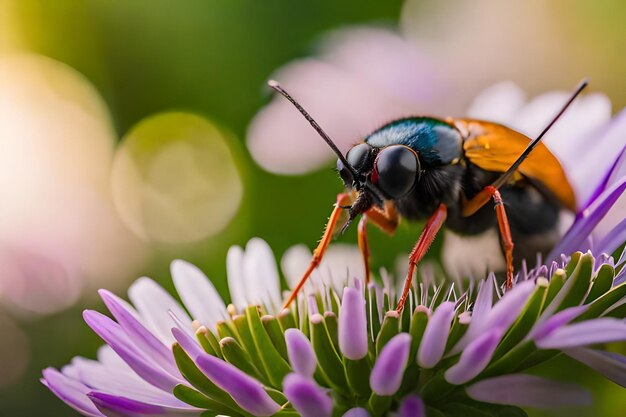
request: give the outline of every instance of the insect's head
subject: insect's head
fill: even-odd
[[[357,191],[375,189],[384,200],[395,200],[404,197],[412,190],[419,178],[420,166],[418,155],[413,149],[403,145],[393,145],[382,148],[373,147],[365,142],[356,145],[349,150],[345,158],[352,169],[348,169],[340,158],[337,162],[337,169],[346,187],[356,189]],[[357,175],[352,174],[354,170]]]

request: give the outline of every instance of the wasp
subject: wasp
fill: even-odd
[[[289,100],[307,120],[338,157],[337,169],[346,189],[338,196],[322,237],[304,274],[285,304],[285,309],[289,306],[322,258],[333,236],[343,210],[348,210],[348,219],[341,231],[345,230],[352,221],[360,216],[358,227],[358,243],[364,261],[367,281],[369,277],[369,251],[366,228],[370,222],[388,234],[393,234],[402,218],[412,221],[426,221],[424,229],[409,255],[409,268],[396,309],[401,313],[410,290],[414,271],[443,225],[454,234],[467,237],[478,236],[496,229],[505,263],[506,280],[505,288],[510,289],[513,284],[514,260],[549,251],[558,239],[557,223],[561,210],[576,211],[575,195],[558,160],[541,141],[544,136],[588,84],[583,80],[561,109],[537,137],[533,139],[502,125],[487,121],[459,118],[409,117],[391,121],[368,135],[344,155],[326,133],[301,105],[275,81],[268,81],[269,86]]]

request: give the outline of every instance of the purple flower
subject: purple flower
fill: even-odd
[[[329,416],[340,411],[349,416],[381,415],[392,411],[401,416],[424,415],[428,407],[444,412],[450,407],[462,407],[481,402],[492,404],[488,407],[549,407],[588,404],[590,395],[575,385],[524,374],[525,367],[542,363],[560,351],[621,385],[626,387],[626,357],[597,347],[606,342],[626,341],[626,327],[621,306],[626,304],[626,285],[615,285],[615,268],[625,262],[576,252],[569,261],[520,272],[512,291],[503,291],[492,276],[465,289],[456,287],[443,293],[433,282],[422,284],[421,294],[412,293],[409,305],[415,306],[404,319],[396,314],[379,314],[386,299],[395,304],[391,286],[383,288],[372,282],[365,298],[361,282],[344,283],[342,294],[334,290],[325,271],[320,271],[320,281],[309,290],[316,301],[313,311],[303,296],[292,308],[276,314],[279,301],[276,264],[267,244],[257,239],[247,245],[247,250],[232,249],[229,255],[229,285],[239,291],[239,305],[225,306],[210,282],[196,267],[179,260],[172,264],[173,279],[184,306],[148,278],[141,278],[128,290],[132,304],[104,290],[100,293],[113,318],[91,310],[83,314],[88,324],[108,344],[99,350],[98,360],[77,358],[60,370],[44,369],[42,382],[58,397],[86,416],[135,416],[199,415],[204,412],[266,416],[282,411],[308,416]],[[265,294],[248,293],[246,263],[253,265],[256,278],[267,284]]]

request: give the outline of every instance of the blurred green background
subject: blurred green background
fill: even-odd
[[[131,158],[149,158],[151,151],[145,141],[130,147],[130,138],[142,136],[133,127],[148,117],[166,111],[186,111],[204,117],[221,150],[232,155],[233,164],[219,169],[224,178],[210,171],[191,172],[188,178],[217,181],[216,191],[229,195],[232,212],[217,214],[226,228],[206,224],[207,232],[197,241],[161,228],[170,205],[150,213],[156,216],[149,231],[133,228],[133,220],[138,221],[132,204],[154,204],[150,199],[140,202],[126,200],[128,235],[138,253],[114,278],[95,278],[76,304],[48,314],[28,314],[9,303],[0,307],[0,367],[0,416],[71,416],[73,412],[38,383],[41,369],[48,366],[60,367],[77,354],[92,358],[101,342],[82,321],[81,312],[85,307],[104,311],[93,289],[107,286],[122,294],[136,276],[148,275],[170,290],[169,262],[177,257],[196,263],[209,277],[226,299],[225,258],[229,245],[244,245],[250,237],[259,236],[269,242],[278,258],[293,244],[305,242],[312,248],[319,236],[341,182],[330,168],[302,176],[279,176],[265,172],[254,163],[245,146],[246,128],[257,111],[270,99],[264,84],[276,69],[294,59],[311,55],[325,31],[362,24],[396,28],[402,19],[406,29],[412,15],[417,15],[415,35],[424,37],[432,48],[452,54],[458,53],[454,46],[469,38],[494,43],[499,34],[472,24],[481,14],[499,12],[518,22],[507,30],[516,42],[491,51],[488,44],[475,43],[477,55],[491,54],[504,65],[482,67],[475,84],[466,85],[470,93],[502,79],[513,79],[532,95],[550,89],[567,89],[585,74],[591,77],[594,91],[604,91],[613,101],[614,111],[626,105],[626,55],[626,4],[617,1],[573,2],[562,0],[539,6],[540,2],[530,2],[522,16],[490,1],[461,2],[446,6],[433,1],[319,1],[189,0],[176,2],[164,0],[0,0],[0,59],[26,52],[43,55],[68,65],[86,78],[83,83],[94,86],[109,112],[114,140],[126,143],[110,149],[111,154],[132,147]],[[572,362],[554,361],[546,372],[555,377],[579,381],[593,390],[597,404],[591,409],[553,415],[618,416],[626,405],[623,390]],[[371,236],[374,266],[393,265],[397,256],[408,251],[419,232],[419,225],[404,225],[393,240],[372,229]],[[115,242],[111,249],[94,255],[114,269],[124,243]],[[165,160],[162,171],[153,173],[161,185],[182,173],[168,169],[170,160]],[[177,212],[193,233],[193,221],[203,222],[202,213],[191,213],[179,207]],[[99,236],[85,232],[84,245],[98,245]],[[121,183],[122,188],[131,182],[124,173],[111,184]],[[174,189],[190,182],[185,176],[169,185]],[[356,233],[347,233],[340,241],[356,243]],[[212,152],[211,146],[198,152]],[[167,195],[175,199],[178,190]]]

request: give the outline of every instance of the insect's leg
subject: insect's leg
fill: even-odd
[[[367,236],[367,232],[366,228],[368,220],[383,231],[389,234],[393,234],[395,231],[399,222],[399,217],[392,204],[386,204],[384,210],[375,207],[368,209],[363,215],[358,226],[358,245],[363,258],[366,284],[370,279],[370,265],[369,261],[370,257],[370,251]]]
[[[447,209],[445,205],[441,204],[429,219],[425,227],[409,257],[409,267],[403,290],[402,295],[397,304],[396,311],[401,312],[403,309],[407,297],[410,290],[414,271],[417,264],[423,257],[434,240],[439,230],[445,221],[447,214]]]
[[[511,288],[513,283],[513,250],[514,246],[512,238],[509,224],[502,198],[498,190],[496,188],[493,197],[498,224],[498,226],[505,254],[506,268],[506,288],[507,290]]]
[[[350,203],[350,195],[343,193],[337,195],[336,203],[325,228],[324,233],[318,245],[314,251],[312,259],[309,266],[285,303],[283,309],[288,308],[304,285],[311,274],[320,263],[326,250],[332,239],[333,232],[339,219],[343,209],[342,207]]]
[[[462,209],[463,216],[470,216],[487,203],[491,199],[493,199],[497,218],[499,231],[502,241],[503,248],[505,253],[506,269],[506,288],[509,289],[512,287],[513,279],[513,251],[514,245],[512,239],[510,228],[508,220],[501,196],[497,188],[490,185],[486,187],[470,200],[465,202]]]

